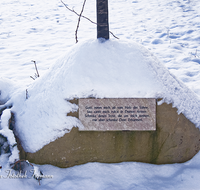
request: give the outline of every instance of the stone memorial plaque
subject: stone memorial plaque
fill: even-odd
[[[156,100],[152,98],[110,98],[106,99],[79,99],[79,118],[84,126],[84,130],[95,131],[106,131],[110,130],[114,131],[121,130],[135,130],[139,131],[148,130],[148,131],[152,130],[156,130]]]

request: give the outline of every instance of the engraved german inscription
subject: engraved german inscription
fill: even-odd
[[[156,130],[156,100],[152,98],[109,98],[107,99],[79,99],[79,118],[85,128],[84,130],[92,130],[98,131],[117,130]]]

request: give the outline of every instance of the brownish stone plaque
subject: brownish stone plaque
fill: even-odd
[[[95,131],[105,131],[110,130],[114,131],[119,130],[135,130],[140,131],[148,130],[148,131],[152,130],[156,130],[156,100],[152,98],[111,98],[107,99],[79,99],[79,118],[84,126],[84,130]]]

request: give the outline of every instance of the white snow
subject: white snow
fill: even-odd
[[[109,15],[110,30],[121,39],[117,42],[112,36],[110,41],[103,44],[96,42],[96,26],[82,18],[78,34],[78,44],[72,47],[75,42],[74,34],[78,18],[74,13],[67,11],[63,4],[57,0],[32,1],[28,0],[2,0],[0,4],[0,92],[0,104],[4,104],[8,107],[13,106],[11,110],[15,111],[17,120],[17,130],[23,140],[23,144],[26,150],[33,152],[39,149],[46,144],[69,131],[73,125],[82,127],[77,119],[65,116],[68,112],[77,110],[77,106],[70,104],[67,100],[77,97],[83,97],[92,96],[100,98],[107,97],[164,97],[167,103],[171,103],[198,127],[200,123],[199,119],[200,71],[200,51],[199,46],[200,34],[199,30],[200,26],[199,18],[200,2],[196,0],[165,1],[161,0],[144,1],[122,0],[117,1],[109,0]],[[135,163],[106,164],[92,163],[65,169],[60,169],[49,165],[37,166],[43,171],[44,175],[53,175],[52,179],[43,179],[40,187],[36,179],[4,179],[6,169],[10,169],[8,154],[0,155],[0,175],[1,187],[8,189],[147,189],[200,189],[199,153],[190,161],[182,164],[162,165],[158,166],[149,164]],[[91,19],[96,21],[96,12],[95,1],[88,0],[83,14]],[[67,5],[80,13],[82,1],[78,0],[71,2],[65,1]],[[6,109],[1,117],[1,131],[3,126],[7,127],[10,109]],[[35,81],[30,78],[35,72],[34,65],[31,60],[36,61],[40,75]],[[13,155],[15,157],[18,152],[15,148]],[[140,44],[150,51],[149,52],[136,43]],[[141,77],[139,86],[137,77]],[[139,59],[144,60],[138,65]],[[170,74],[165,68],[169,68]],[[177,78],[183,82],[177,81]],[[133,77],[129,77],[132,73]],[[156,56],[158,60],[152,54]]]
[[[4,110],[1,116],[0,125],[0,134],[7,138],[8,143],[10,147],[11,155],[9,158],[9,163],[13,163],[18,160],[19,160],[19,152],[16,145],[17,145],[14,135],[12,130],[9,129],[9,120],[11,117],[11,110],[9,109],[5,109],[7,110]]]
[[[10,129],[9,131],[8,123],[9,125],[9,120],[11,117],[11,111],[9,109],[5,109],[7,110],[3,111],[1,118],[1,126],[0,130],[1,129],[0,133],[9,139],[8,140],[8,141],[10,145],[14,145],[16,142],[12,131]]]
[[[16,88],[12,81],[6,78],[0,78],[0,105],[4,104],[5,103],[10,99],[11,95],[16,89]]]

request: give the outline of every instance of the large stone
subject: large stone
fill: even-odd
[[[171,104],[164,103],[156,107],[156,131],[99,131],[79,131],[78,128],[73,128],[71,132],[45,146],[40,150],[35,153],[25,153],[20,145],[21,158],[37,164],[49,164],[61,167],[69,167],[90,162],[116,163],[126,161],[134,161],[158,164],[179,163],[184,162],[192,158],[200,149],[200,132],[183,114],[177,115],[177,108],[172,108]],[[72,113],[72,115],[78,117],[78,113]]]

